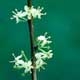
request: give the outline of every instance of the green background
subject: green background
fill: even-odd
[[[48,61],[48,65],[46,66],[46,70],[41,70],[40,74],[39,72],[38,75],[38,80],[76,80],[80,80],[80,0],[33,0],[34,7],[39,5],[44,7],[47,14],[46,16],[43,16],[41,20],[36,20],[34,21],[35,29],[35,35],[37,36],[41,34],[44,34],[44,32],[48,32],[52,37],[53,42],[52,47],[52,48],[54,51],[54,57],[53,59]],[[30,80],[30,76],[28,73],[26,77],[22,77],[20,72],[12,68],[12,64],[9,63],[9,61],[13,59],[12,54],[14,51],[16,55],[18,55],[20,54],[20,50],[24,50],[29,57],[30,53],[29,55],[30,48],[29,43],[29,35],[27,23],[28,22],[16,24],[14,19],[11,22],[10,18],[12,14],[11,11],[15,9],[16,8],[19,10],[23,9],[24,5],[28,3],[27,2],[26,0],[0,0],[0,80]]]

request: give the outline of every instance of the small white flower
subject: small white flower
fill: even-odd
[[[16,55],[12,54],[14,58],[14,60],[9,62],[11,63],[15,63],[14,67],[17,68],[22,68],[24,63],[24,61],[22,59],[21,61],[22,55],[20,55],[16,57],[14,56]]]
[[[49,50],[46,54],[48,59],[52,58],[53,56],[52,50]]]
[[[45,35],[40,35],[37,39],[37,41],[42,42],[39,44],[43,47],[47,44],[49,44],[53,41],[48,40],[52,37],[48,36],[47,38],[47,33],[43,34]]]
[[[24,73],[30,72],[31,74],[31,69],[33,68],[32,63],[31,61],[28,61],[24,63],[23,66],[25,70],[24,69]]]
[[[37,59],[36,62],[36,69],[40,69],[39,70],[41,69],[39,68],[46,69],[42,66],[48,63],[46,63],[41,59]]]
[[[42,10],[45,8],[42,8],[44,7],[40,8],[40,6],[39,6],[36,11],[36,14],[40,20],[42,15],[46,15],[46,13],[42,13]]]
[[[14,65],[15,63],[14,68],[22,69],[23,68],[24,69],[24,73],[31,72],[32,67],[33,69],[32,62],[30,60],[24,61],[20,58],[22,58],[24,56],[20,55],[16,57],[14,56],[16,55],[12,54],[14,58],[14,60],[12,61],[10,61],[10,63],[14,63]]]
[[[15,11],[12,11],[13,15],[11,18],[12,19],[16,19],[16,23],[19,23],[21,21],[27,21],[28,18],[30,20],[32,18],[36,18],[41,19],[42,14],[43,15],[46,15],[46,13],[42,13],[43,8],[38,7],[37,9],[32,6],[33,7],[28,7],[27,5],[25,6],[24,7],[24,11],[20,10],[22,11],[18,11],[16,8]]]
[[[27,19],[23,17],[27,16],[26,15],[26,12],[18,11],[16,8],[15,11],[12,11],[13,15],[10,19],[16,19],[16,23],[20,23],[18,22],[22,21]]]
[[[48,59],[49,59],[53,57],[53,54],[51,50],[47,51],[49,52],[42,53],[44,52],[39,52],[35,54],[36,59],[45,59],[43,60]]]
[[[30,19],[31,19],[31,10],[28,6],[24,6],[24,9],[27,15],[27,18]]]
[[[27,6],[24,6],[24,9],[27,14],[27,18],[30,19],[33,17],[34,19],[37,15],[36,14],[36,9],[32,6],[31,8]]]
[[[47,57],[46,53],[39,52],[35,54],[36,59],[46,59]]]
[[[33,16],[33,18],[37,18],[41,19],[42,14],[43,15],[46,15],[46,13],[42,13],[43,8],[38,7],[37,9],[32,6],[33,7],[24,6],[24,9],[27,14],[28,19],[31,19]]]

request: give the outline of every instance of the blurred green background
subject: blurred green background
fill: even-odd
[[[34,7],[35,6],[42,6],[44,7],[47,14],[46,16],[43,16],[41,20],[36,20],[34,21],[35,29],[35,36],[37,36],[41,34],[44,34],[44,32],[48,32],[52,37],[53,42],[52,47],[52,48],[54,51],[54,57],[53,59],[48,61],[48,65],[46,66],[46,70],[42,70],[39,74],[38,72],[38,80],[76,80],[80,80],[80,0],[33,0]],[[9,61],[13,59],[12,54],[14,51],[16,55],[20,54],[20,50],[24,50],[28,56],[30,55],[29,52],[30,52],[29,39],[29,35],[27,23],[28,22],[16,24],[14,19],[11,22],[10,18],[12,14],[11,11],[15,9],[16,8],[19,10],[23,9],[24,5],[28,3],[27,2],[26,0],[22,1],[24,0],[0,0],[0,80],[30,80],[30,75],[27,74],[26,77],[22,77],[20,72],[12,68],[12,64],[9,63]]]

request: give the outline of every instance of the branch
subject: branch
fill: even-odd
[[[31,51],[31,59],[33,67],[35,67],[30,71],[32,72],[31,75],[32,80],[37,80],[37,76],[35,66],[36,66],[35,63],[35,54],[34,45],[35,47],[34,40],[34,32],[33,19],[31,17],[31,20],[28,20],[28,24],[30,37],[30,41]],[[32,0],[27,0],[28,6],[29,7],[31,8],[32,4]]]

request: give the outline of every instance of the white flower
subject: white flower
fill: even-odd
[[[15,11],[12,11],[13,15],[10,19],[16,19],[16,23],[19,23],[21,21],[26,21],[26,18],[23,18],[26,16],[26,12],[18,11],[16,8]]]
[[[22,59],[21,61],[22,55],[20,55],[16,57],[14,56],[16,55],[12,54],[14,58],[14,60],[9,62],[14,63],[15,63],[14,68],[23,68],[24,61]]]
[[[32,67],[33,69],[32,62],[29,60],[25,61],[21,59],[22,57],[22,55],[16,57],[14,56],[16,55],[12,54],[14,58],[14,60],[9,62],[11,63],[15,63],[14,68],[21,69],[23,68],[24,69],[24,73],[31,72]]]
[[[47,57],[47,55],[45,53],[39,52],[35,54],[36,59],[46,59]]]
[[[42,14],[43,15],[46,15],[46,13],[42,13],[43,8],[38,7],[37,9],[32,6],[33,7],[24,6],[24,10],[25,10],[27,14],[27,18],[30,19],[33,17],[33,18],[37,18],[41,19]]]
[[[14,68],[20,69],[24,69],[24,74],[28,73],[29,71],[31,74],[31,69],[35,69],[33,68],[40,70],[40,68],[45,69],[44,66],[44,65],[48,64],[43,60],[52,58],[53,54],[52,55],[52,50],[47,51],[47,52],[43,50],[44,51],[35,53],[35,59],[36,57],[35,66],[36,64],[35,68],[32,64],[32,61],[27,59],[26,58],[24,51],[22,49],[21,53],[22,54],[16,57],[13,52],[13,54],[12,54],[14,58],[14,60],[12,61],[10,61],[10,63],[14,63]],[[24,60],[20,58],[24,57]]]
[[[52,50],[46,51],[45,51],[41,49],[40,48],[41,52],[37,52],[35,55],[36,59],[43,59],[43,60],[52,58],[53,56]]]
[[[47,44],[49,44],[53,41],[48,40],[52,37],[48,36],[47,38],[47,33],[43,34],[45,35],[40,35],[37,39],[38,42],[42,42],[40,43],[41,47],[43,47]]]
[[[34,19],[36,16],[36,9],[32,6],[31,8],[27,6],[24,6],[24,9],[27,14],[27,18],[30,19],[33,17]]]
[[[53,56],[52,50],[49,50],[46,54],[48,59],[52,58]]]
[[[40,6],[39,6],[36,11],[36,14],[39,19],[41,19],[42,14],[43,15],[46,15],[46,13],[42,13],[42,10],[45,8],[42,7],[41,9]]]
[[[46,63],[44,61],[45,59],[49,59],[53,57],[53,55],[52,50],[48,50],[50,51],[45,52],[47,51],[41,52],[39,52],[35,54],[36,62],[36,69],[39,69],[40,71],[40,68],[46,69],[43,67]]]
[[[18,11],[16,8],[15,11],[12,11],[13,15],[12,15],[11,19],[16,19],[16,23],[19,23],[21,21],[27,21],[28,18],[30,20],[32,18],[37,18],[41,19],[42,14],[43,15],[46,15],[46,13],[42,13],[43,8],[38,7],[37,9],[32,6],[33,7],[24,6],[24,11],[20,10],[22,11]]]
[[[24,73],[30,72],[31,74],[31,69],[33,68],[32,63],[31,61],[28,61],[23,64],[23,65],[24,70],[25,68]]]
[[[41,69],[39,68],[46,69],[42,66],[48,63],[46,63],[41,59],[37,59],[36,62],[36,69],[40,69],[39,70]]]

